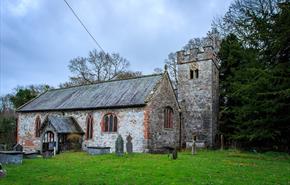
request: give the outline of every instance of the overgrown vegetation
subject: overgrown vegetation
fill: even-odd
[[[7,177],[0,180],[1,184],[17,185],[24,184],[73,184],[77,185],[82,184],[90,185],[95,184],[163,184],[178,184],[182,185],[191,184],[213,184],[218,185],[233,184],[237,185],[278,184],[290,184],[290,157],[286,154],[273,153],[258,154],[235,151],[198,151],[197,155],[193,156],[188,152],[179,153],[177,160],[172,160],[165,155],[151,154],[138,154],[126,155],[123,157],[118,157],[112,154],[97,156],[91,156],[83,152],[69,153],[63,153],[50,159],[31,159],[24,160],[22,165],[6,165]]]

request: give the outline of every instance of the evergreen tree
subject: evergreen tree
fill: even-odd
[[[289,150],[290,142],[290,75],[289,60],[290,40],[290,3],[275,3],[276,11],[271,11],[271,14],[267,13],[267,19],[255,10],[243,6],[244,15],[239,17],[238,21],[251,22],[251,27],[244,38],[240,33],[238,37],[231,33],[223,40],[219,54],[222,61],[220,73],[221,103],[221,114],[220,119],[221,127],[221,131],[231,140],[237,141],[245,147],[263,147],[268,149]],[[246,25],[241,25],[241,28],[235,27],[239,30],[243,30]],[[240,5],[242,5],[244,1],[237,1]],[[231,7],[241,8],[236,5]],[[273,1],[268,3],[272,5]],[[251,4],[251,1],[246,2]]]

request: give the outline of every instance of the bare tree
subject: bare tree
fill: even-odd
[[[61,87],[65,87],[74,85],[87,84],[103,81],[110,80],[116,78],[120,74],[125,73],[129,65],[129,61],[121,56],[117,53],[113,53],[111,54],[103,52],[99,52],[96,50],[91,50],[87,58],[82,57],[78,57],[71,60],[69,66],[69,70],[75,75],[70,78],[70,82],[67,82],[60,85]]]
[[[165,59],[165,63],[168,67],[168,71],[173,84],[174,88],[177,88],[178,84],[177,64],[177,58],[176,53],[171,52],[168,56],[168,57],[169,58]]]
[[[269,40],[268,35],[260,35],[260,29],[268,29],[264,25],[271,24],[271,18],[278,10],[278,4],[287,0],[236,0],[230,5],[229,9],[223,17],[215,18],[212,25],[215,28],[224,36],[232,33],[236,35],[245,45],[245,46],[249,46],[254,47],[260,49],[264,48],[266,43]],[[259,26],[253,26],[257,24]],[[255,37],[251,36],[255,35]]]
[[[159,74],[163,72],[164,71],[160,68],[154,68],[153,73],[155,74]]]
[[[116,79],[124,79],[133,78],[135,77],[142,76],[142,72],[138,71],[135,72],[131,71],[124,71],[126,72],[122,72],[118,74],[115,78]]]
[[[0,97],[0,104],[1,102],[0,107],[0,112],[4,113],[9,112],[12,110],[13,110],[14,106],[13,108],[13,103],[11,101],[11,99],[10,101],[12,95],[10,94],[6,94],[8,95],[4,95]]]

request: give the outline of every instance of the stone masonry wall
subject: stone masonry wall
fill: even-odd
[[[197,140],[210,146],[214,146],[214,139],[216,132],[217,123],[218,103],[218,71],[213,59],[214,55],[209,48],[203,48],[203,51],[198,51],[198,49],[192,50],[192,53],[188,54],[183,53],[182,51],[178,53],[178,100],[180,104],[182,111],[182,117],[185,135],[184,140],[186,142],[192,141],[193,135],[197,135]],[[190,70],[194,70],[198,69],[198,78],[196,78],[190,79]],[[182,55],[186,55],[188,60]]]
[[[154,94],[150,99],[151,99],[150,103],[146,106],[145,111],[145,116],[149,126],[148,143],[149,150],[152,150],[164,147],[164,146],[179,147],[179,132],[180,128],[179,109],[178,103],[175,96],[173,89],[170,83],[168,73],[167,75],[167,71],[164,75],[160,85],[159,85]],[[168,106],[173,109],[173,128],[164,128],[164,109]]]
[[[94,123],[93,124],[93,139],[87,140],[83,136],[83,143],[82,147],[85,151],[87,146],[107,146],[111,147],[111,152],[114,152],[115,148],[115,141],[120,133],[124,140],[124,143],[126,143],[126,138],[129,134],[132,136],[133,152],[144,152],[145,148],[144,137],[144,108],[127,108],[123,109],[109,109],[89,111],[71,111],[53,112],[19,113],[18,138],[18,142],[24,146],[24,150],[41,150],[41,142],[40,138],[35,138],[35,118],[39,115],[42,122],[48,114],[63,116],[73,116],[84,131],[86,131],[86,121],[87,115],[91,113],[93,116]],[[113,113],[117,116],[118,120],[118,128],[116,133],[109,133],[101,131],[101,125],[103,116],[108,113]]]

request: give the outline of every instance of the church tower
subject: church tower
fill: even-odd
[[[219,75],[218,66],[218,61],[215,50],[216,45],[212,44],[214,42],[209,42],[210,44],[203,47],[190,49],[186,51],[182,50],[177,52],[178,80],[178,98],[182,111],[183,133],[183,141],[189,146],[193,139],[196,139],[197,146],[204,147],[208,146],[210,147],[214,146],[217,132],[218,110],[219,93],[218,92],[218,79]]]

